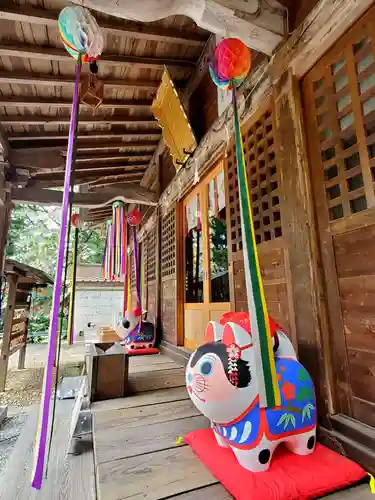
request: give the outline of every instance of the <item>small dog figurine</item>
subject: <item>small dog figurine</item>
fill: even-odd
[[[153,323],[149,321],[142,321],[142,312],[139,308],[132,312],[128,310],[125,315],[117,324],[115,328],[118,336],[122,339],[127,350],[146,348],[150,348],[154,347],[155,341],[155,329]]]

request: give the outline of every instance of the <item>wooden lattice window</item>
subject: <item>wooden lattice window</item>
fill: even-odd
[[[330,222],[362,211],[375,204],[374,188],[375,184],[375,39],[374,35],[375,23],[373,15],[368,16],[344,37],[337,45],[337,49],[327,54],[303,80],[303,90],[308,122],[307,136],[311,143],[313,168],[319,168],[324,188]]]
[[[176,229],[176,214],[175,209],[172,209],[163,217],[161,227],[161,272],[162,278],[170,277],[175,275],[176,269],[176,237],[175,233]]]
[[[156,229],[154,226],[148,233],[146,238],[144,242],[145,247],[146,269],[145,268],[147,283],[156,279]]]
[[[257,244],[275,239],[282,236],[281,225],[281,218],[279,202],[279,177],[277,169],[272,116],[270,105],[265,111],[246,131],[243,135],[244,149],[252,208],[253,220]],[[230,215],[230,225],[232,248],[233,253],[242,250],[242,239],[238,185],[235,148],[233,144],[227,158],[229,193]]]

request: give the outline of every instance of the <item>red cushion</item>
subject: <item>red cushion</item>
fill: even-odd
[[[142,355],[155,354],[159,354],[160,352],[158,348],[152,347],[154,348],[145,348],[131,349],[127,350],[127,354],[130,356],[135,355]]]
[[[368,474],[357,464],[346,458],[319,444],[311,455],[301,456],[293,454],[281,445],[275,451],[269,470],[265,472],[252,473],[246,470],[239,465],[232,451],[218,445],[211,429],[202,429],[188,433],[184,441],[189,444],[204,464],[210,471],[237,500],[259,499],[276,500],[300,500],[316,498],[358,482]]]

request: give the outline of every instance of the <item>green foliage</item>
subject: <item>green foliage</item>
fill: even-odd
[[[308,399],[312,399],[314,398],[314,394],[312,389],[309,387],[304,386],[306,387],[301,387],[298,391],[296,399],[298,402],[302,402]]]
[[[303,368],[300,368],[298,374],[298,379],[302,381],[309,380],[309,375],[307,371]]]
[[[305,405],[302,411],[302,422],[304,422],[305,418],[311,419],[311,410],[315,409],[314,408],[314,406],[310,403],[309,403]]]
[[[294,415],[290,413],[284,413],[280,418],[277,424],[277,426],[280,426],[283,422],[284,424],[284,429],[285,431],[290,423],[291,423],[293,427],[296,427],[296,419]]]
[[[12,211],[6,251],[6,256],[22,263],[38,268],[53,278],[55,274],[60,230],[61,209],[54,207],[46,207],[34,205],[16,205]],[[29,322],[29,330],[30,334],[47,332],[49,328],[50,309],[52,302],[52,287],[48,287],[45,293],[33,293]],[[95,231],[89,228],[83,228],[79,230],[78,262],[96,264],[101,262],[104,245],[104,239]],[[72,227],[70,238],[68,264],[70,268],[72,261],[74,231]],[[67,321],[66,316],[63,321],[63,331],[67,330]]]
[[[228,270],[228,255],[227,242],[226,223],[223,221],[213,216],[209,219],[210,228],[211,250],[211,258],[212,274],[215,275]]]
[[[42,270],[51,276],[55,275],[56,259],[59,238],[61,210],[55,207],[46,207],[34,205],[16,205],[12,211],[10,228],[6,253],[7,257],[32,266]],[[82,228],[79,233],[78,260],[83,263],[100,263],[104,246],[104,241],[97,232],[88,228]],[[73,240],[74,231],[71,230],[69,264],[72,260]]]

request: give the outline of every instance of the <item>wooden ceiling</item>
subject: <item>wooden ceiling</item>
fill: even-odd
[[[152,115],[150,106],[159,84],[165,65],[169,71],[177,86],[183,88],[193,71],[209,35],[187,18],[179,16],[148,24],[127,21],[93,12],[104,33],[105,45],[102,58],[99,62],[99,78],[105,82],[104,103],[96,110],[84,105],[80,106],[76,174],[76,182],[87,186],[89,191],[118,183],[140,183],[162,134]],[[24,177],[15,174],[13,183],[46,188],[61,186],[63,182],[74,77],[75,62],[64,49],[58,35],[57,20],[60,10],[70,3],[63,0],[22,0],[18,3],[3,0],[0,5],[0,125],[11,146],[9,160],[12,166],[22,170]],[[87,64],[83,71],[88,72]]]

